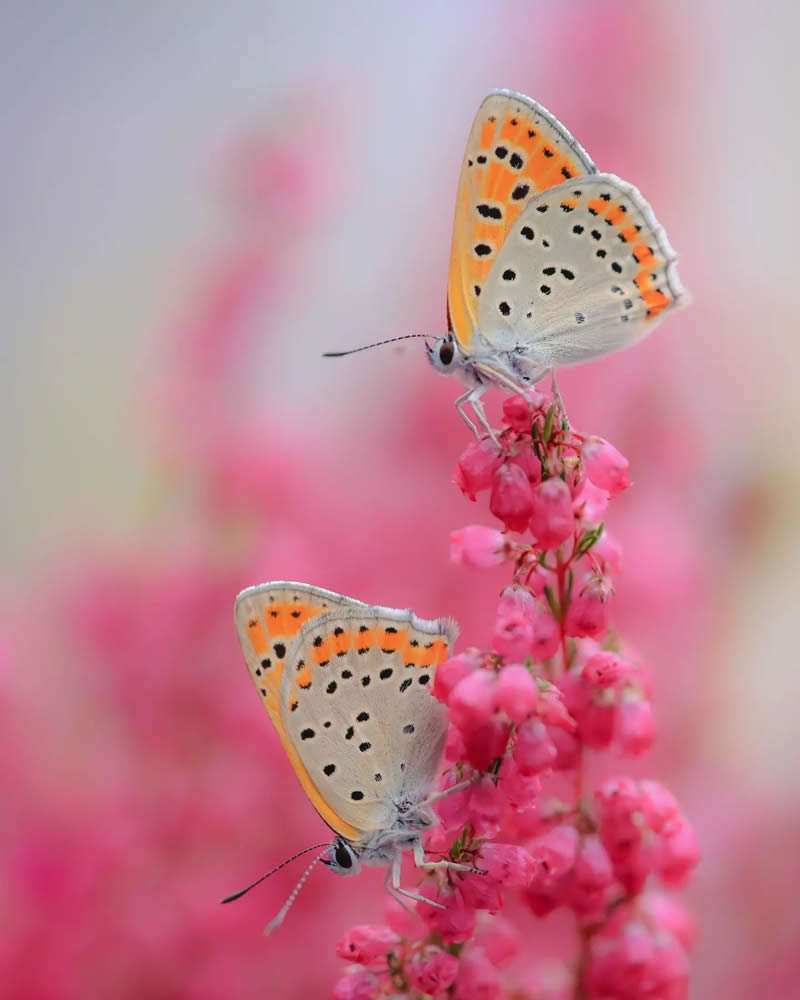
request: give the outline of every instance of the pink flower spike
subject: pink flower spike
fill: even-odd
[[[478,727],[487,722],[494,711],[495,705],[496,676],[493,671],[480,669],[471,673],[458,682],[451,692],[448,703],[451,721],[465,733],[468,729]]]
[[[520,532],[524,531],[527,526],[532,510],[531,488],[526,475],[518,465],[506,464],[498,468],[494,475],[489,507],[491,512],[504,523],[506,530]]]
[[[477,650],[469,649],[450,658],[442,663],[437,669],[433,686],[433,694],[440,702],[447,703],[453,690],[459,682],[479,668],[482,661],[481,655]]]
[[[499,974],[481,948],[471,948],[463,954],[452,1000],[501,1000],[503,993]]]
[[[530,881],[537,863],[525,848],[514,845],[487,842],[482,845],[478,855],[477,866],[486,870],[488,878],[508,888],[519,888],[527,886]]]
[[[597,486],[606,491],[613,497],[631,485],[628,476],[629,464],[627,459],[612,445],[607,441],[599,437],[591,437],[584,444],[582,451],[582,460],[587,477]]]
[[[521,661],[528,655],[533,639],[533,618],[535,607],[533,599],[528,592],[517,586],[512,585],[504,590],[498,604],[493,641],[494,649],[505,658],[512,661]]]
[[[373,1000],[380,988],[380,981],[374,974],[362,968],[355,968],[346,972],[336,984],[332,994],[332,1000]]]
[[[547,550],[556,548],[573,533],[575,525],[571,495],[567,485],[560,477],[553,477],[543,482],[533,490],[530,527],[539,548]]]
[[[635,756],[644,752],[651,747],[655,739],[655,725],[650,701],[637,697],[622,697],[615,714],[614,741],[623,753]]]
[[[603,599],[603,595],[598,587],[590,586],[583,593],[573,597],[570,602],[564,621],[564,627],[567,635],[575,637],[585,637],[601,639],[605,636],[608,626],[608,601]]]
[[[452,563],[476,569],[484,569],[499,565],[507,558],[508,548],[505,536],[496,529],[480,525],[470,525],[452,532],[450,536],[450,559]]]
[[[498,709],[505,712],[509,719],[515,723],[522,723],[535,709],[538,696],[538,688],[530,672],[527,668],[517,664],[512,664],[501,669],[497,676],[497,686],[495,698],[495,703]]]
[[[366,924],[353,927],[336,943],[336,954],[343,959],[376,969],[386,968],[386,953],[395,949],[400,941],[399,936],[387,926],[375,924]]]
[[[457,958],[435,945],[427,945],[419,954],[412,957],[406,962],[405,969],[412,987],[424,993],[434,995],[442,993],[448,989],[454,982],[458,973],[459,963]]]
[[[489,438],[484,440],[471,442],[460,457],[456,471],[456,479],[460,489],[471,500],[476,501],[476,494],[490,488],[492,484],[495,471],[499,468],[502,462],[502,456],[496,445]]]

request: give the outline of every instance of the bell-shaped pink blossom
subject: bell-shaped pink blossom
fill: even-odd
[[[530,518],[532,509],[532,491],[525,472],[517,465],[507,463],[498,468],[494,475],[489,506],[491,512],[504,523],[506,530],[520,532],[524,531]]]
[[[530,594],[519,586],[510,586],[504,590],[499,600],[496,615],[494,636],[492,641],[494,649],[508,661],[522,661],[528,654],[533,641],[533,619],[535,604]]]
[[[453,563],[476,569],[483,569],[499,565],[506,559],[508,546],[505,536],[496,529],[481,525],[470,525],[450,533],[450,558]]]
[[[487,770],[495,761],[503,758],[508,741],[509,723],[499,717],[489,719],[480,725],[473,725],[462,731],[465,752],[464,759],[477,770]]]
[[[520,772],[525,775],[537,775],[550,769],[557,755],[556,749],[543,722],[539,719],[529,719],[521,724],[516,734],[513,752],[513,761]]]
[[[411,957],[405,964],[405,970],[411,987],[427,994],[438,995],[449,989],[455,980],[458,973],[459,963],[457,958],[436,945],[427,945],[418,954]]]
[[[536,863],[531,854],[523,847],[515,845],[488,842],[482,845],[478,855],[478,866],[486,870],[488,878],[498,882],[506,887],[513,888],[524,887],[530,882]]]
[[[502,668],[497,675],[497,685],[495,695],[495,703],[497,708],[504,712],[513,723],[521,723],[532,714],[536,706],[538,691],[536,683],[530,671],[525,667],[518,664],[511,664]]]
[[[371,972],[364,968],[351,968],[337,982],[332,993],[332,1000],[373,1000],[380,988],[380,980]]]
[[[532,658],[536,663],[554,656],[560,647],[561,635],[558,624],[550,614],[537,605],[532,614],[533,636],[530,652]]]
[[[509,462],[520,467],[523,471],[532,487],[537,486],[542,480],[542,467],[541,462],[534,452],[530,444],[520,444],[514,453],[509,457]]]
[[[608,629],[608,603],[599,587],[590,584],[582,593],[572,597],[564,621],[564,628],[567,635],[575,637],[586,637],[602,639]]]
[[[501,771],[499,785],[500,792],[510,807],[519,813],[535,810],[537,806],[537,798],[541,790],[541,781],[537,773],[527,774],[519,769],[513,758],[504,760]]]
[[[481,669],[470,673],[457,683],[450,693],[448,703],[450,720],[465,733],[470,728],[481,726],[488,721],[495,708],[494,698],[497,683],[495,672]]]
[[[606,850],[600,838],[594,834],[582,836],[575,860],[573,872],[576,883],[583,888],[594,890],[604,889],[613,883],[614,879],[613,866]]]
[[[447,703],[453,690],[459,682],[479,668],[482,660],[480,653],[476,650],[468,650],[451,657],[439,665],[436,671],[433,687],[433,694],[440,702]]]
[[[634,756],[641,754],[651,747],[655,739],[655,725],[650,702],[637,694],[636,696],[622,696],[616,710],[614,728],[614,741],[622,752]]]
[[[599,651],[589,657],[583,667],[582,676],[588,683],[599,688],[609,688],[614,686],[630,672],[630,666],[615,653],[608,651]]]
[[[456,470],[456,480],[463,493],[475,502],[477,493],[491,488],[495,471],[502,465],[502,455],[494,442],[487,438],[480,441],[472,441],[463,452],[459,460]]]
[[[473,786],[469,805],[470,819],[476,837],[493,837],[497,835],[503,807],[503,799],[496,783],[491,775],[486,774],[477,782]]]
[[[364,924],[353,927],[336,943],[336,954],[343,959],[373,968],[385,967],[387,953],[395,949],[400,941],[399,936],[387,926],[376,924]]]
[[[700,854],[696,838],[692,826],[683,818],[675,827],[663,835],[661,845],[661,855],[658,862],[658,874],[664,884],[673,887],[683,886],[699,862]]]
[[[508,396],[503,400],[502,415],[503,423],[519,434],[530,436],[533,420],[534,409],[530,401],[523,396],[519,395]]]
[[[494,966],[498,967],[507,962],[520,952],[525,942],[522,933],[519,928],[508,919],[498,914],[480,929],[478,937],[478,943]]]
[[[575,523],[572,500],[568,486],[561,478],[556,476],[548,479],[541,483],[533,490],[530,528],[539,548],[547,550],[556,548],[573,534]]]
[[[607,491],[613,497],[631,485],[628,476],[629,464],[627,459],[612,445],[607,441],[598,437],[590,437],[584,444],[582,451],[582,460],[586,474],[590,481],[600,488]]]
[[[472,790],[470,786],[443,797],[437,804],[436,808],[442,825],[445,829],[452,830],[462,828],[469,819],[469,807]],[[460,783],[462,779],[454,770],[446,774],[442,782],[441,790],[446,790]]]
[[[464,942],[471,938],[475,930],[476,912],[474,907],[466,903],[461,893],[450,885],[438,888],[430,883],[426,883],[418,890],[419,894],[440,904],[439,908],[419,901],[416,905],[416,911],[428,927],[440,933],[443,944],[448,945]]]

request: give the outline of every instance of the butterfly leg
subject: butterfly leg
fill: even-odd
[[[402,858],[398,853],[392,863],[391,871],[387,871],[386,884],[387,889],[397,900],[404,908],[409,909],[403,900],[398,897],[403,896],[411,899],[417,902],[423,902],[436,908],[447,909],[444,905],[412,891],[400,887],[400,878]],[[391,885],[389,885],[389,879],[391,876]]]
[[[476,439],[480,440],[481,436],[477,426],[469,417],[465,411],[464,407],[466,403],[470,404],[480,423],[495,444],[499,447],[499,443],[493,429],[488,422],[483,406],[479,398],[488,386],[481,385],[470,389],[456,399],[455,404],[462,418],[472,431]]]
[[[476,873],[485,874],[483,870],[470,865],[466,865],[446,859],[442,859],[438,861],[426,861],[424,855],[424,849],[421,842],[418,841],[413,848],[413,854],[415,865],[419,868],[430,870],[443,869]]]
[[[448,788],[439,791],[428,797],[423,804],[427,806],[440,800],[452,794],[463,790],[469,787],[475,783],[475,778],[468,778]]]

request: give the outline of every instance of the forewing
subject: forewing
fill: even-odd
[[[670,311],[687,301],[677,273],[676,257],[650,207],[635,188],[608,173],[570,180],[532,200],[513,226],[491,269],[481,300],[479,319],[482,333],[489,345],[498,350],[530,347],[532,358],[544,368],[577,363],[622,348],[640,338]]]
[[[305,624],[290,650],[281,687],[281,715],[290,740],[321,797],[343,824],[358,830],[360,840],[372,832],[390,828],[394,812],[391,801],[408,795],[417,802],[426,796],[435,775],[447,731],[446,712],[428,690],[458,631],[449,619],[425,622],[407,611],[372,608],[329,614]]]
[[[467,353],[478,325],[478,304],[485,280],[509,230],[529,201],[536,195],[570,178],[593,173],[596,169],[591,159],[563,125],[538,103],[523,95],[500,89],[490,94],[480,106],[467,142],[457,192],[448,286],[448,324]]]
[[[280,688],[288,651],[304,623],[322,614],[368,608],[360,602],[310,585],[288,582],[273,582],[249,588],[238,594],[235,605],[235,625],[240,644],[251,675],[267,712],[304,790],[325,821],[339,833],[352,839],[357,838],[357,830],[337,822],[337,817],[326,805],[308,774],[284,726],[280,710]]]

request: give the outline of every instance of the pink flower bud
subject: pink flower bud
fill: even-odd
[[[513,761],[520,772],[525,775],[537,775],[551,768],[557,754],[555,747],[544,724],[538,719],[530,719],[521,724],[516,735],[513,751]]]
[[[537,486],[542,480],[542,467],[541,463],[529,445],[520,445],[509,460],[511,464],[518,465],[523,471],[532,487]]]
[[[639,784],[639,807],[642,811],[648,828],[657,833],[661,833],[670,827],[675,825],[680,819],[680,807],[674,795],[664,786],[660,783],[652,780],[642,780]]]
[[[482,771],[487,770],[494,761],[504,756],[508,740],[509,724],[498,718],[489,720],[480,725],[470,727],[462,733],[464,744],[464,757],[473,768]]]
[[[421,895],[434,900],[446,908],[442,909],[419,902],[415,905],[417,912],[428,927],[439,932],[443,944],[448,945],[470,940],[474,932],[476,916],[474,907],[467,904],[460,892],[449,886],[438,888],[428,883],[418,890]]]
[[[448,830],[461,829],[469,819],[470,812],[469,807],[472,788],[468,787],[456,792],[452,793],[439,800],[436,804],[436,810],[440,818],[442,826]],[[455,772],[450,772],[445,775],[442,785],[442,790],[449,789],[462,780]]]
[[[464,898],[465,904],[477,910],[485,910],[492,914],[496,914],[503,908],[504,900],[504,892],[501,884],[480,873],[468,872],[459,876],[459,890]]]
[[[519,466],[508,463],[498,468],[494,475],[489,507],[491,512],[504,523],[506,530],[519,532],[524,531],[531,515],[532,505],[531,488],[526,475]]]
[[[451,721],[465,733],[472,727],[478,727],[487,722],[494,711],[495,706],[494,702],[496,685],[496,676],[493,671],[480,669],[470,673],[456,684],[449,696],[449,713]]]
[[[492,921],[483,926],[479,933],[479,943],[494,967],[499,967],[519,953],[523,945],[523,938],[521,932],[512,922],[501,915],[496,915]]]
[[[503,402],[503,422],[513,430],[518,433],[530,436],[533,419],[533,406],[523,395],[513,395],[505,398]]]
[[[502,465],[502,456],[496,445],[489,438],[481,441],[473,441],[465,450],[460,457],[456,470],[456,480],[463,493],[472,500],[476,501],[476,494],[491,487],[495,471]]]
[[[536,863],[533,857],[525,848],[514,845],[487,842],[481,846],[478,856],[477,866],[486,870],[488,878],[497,882],[505,887],[514,888],[524,887],[530,882]]]
[[[600,688],[609,688],[615,685],[631,671],[629,665],[614,653],[609,651],[603,651],[592,654],[586,662],[583,668],[582,676],[588,683]]]
[[[675,938],[685,951],[690,951],[696,941],[697,929],[691,916],[686,909],[671,896],[656,892],[649,892],[642,895],[638,901],[638,910],[646,915],[647,920],[653,927],[670,934]]]
[[[454,763],[464,759],[465,753],[465,746],[463,736],[460,730],[455,725],[450,725],[448,729],[444,753],[444,758],[449,762]]]
[[[530,650],[530,654],[534,662],[539,662],[555,655],[559,648],[561,640],[559,625],[548,612],[536,607],[533,613],[533,640]]]
[[[600,562],[604,570],[610,574],[615,574],[620,572],[622,565],[623,550],[619,541],[604,528],[598,540],[592,547],[591,552],[594,559]]]
[[[662,882],[671,887],[679,887],[685,883],[698,863],[700,855],[699,848],[692,827],[686,820],[682,820],[678,825],[663,836],[661,847],[661,855],[658,865],[658,872]]]
[[[563,698],[559,689],[551,685],[539,690],[537,704],[537,714],[546,725],[563,729],[571,733],[576,732],[576,723],[565,706]]]
[[[503,805],[503,801],[497,785],[490,775],[485,775],[473,786],[470,801],[470,821],[473,826],[473,831],[476,837],[493,837],[497,835]]]
[[[651,747],[655,739],[655,726],[650,702],[639,697],[631,698],[623,697],[616,711],[614,739],[616,743],[622,752],[634,756],[643,753]]]
[[[385,968],[387,953],[396,949],[400,939],[396,933],[384,925],[364,924],[352,928],[336,943],[336,954],[343,959],[373,968]]]
[[[427,994],[439,994],[447,990],[455,980],[459,966],[458,959],[454,956],[435,945],[428,945],[417,955],[411,957],[404,965],[411,987]]]
[[[588,703],[578,715],[581,737],[586,746],[595,749],[604,749],[609,747],[613,739],[617,714],[617,708],[613,701],[607,700],[602,700]]]
[[[585,478],[582,482],[582,489],[575,505],[580,512],[584,520],[591,523],[595,523],[601,520],[608,506],[609,500],[608,492],[598,487]]]
[[[580,843],[574,866],[574,875],[576,883],[583,889],[592,890],[601,890],[612,884],[614,880],[614,874],[612,864],[607,852],[599,837],[593,834],[584,836]]]
[[[372,973],[363,968],[349,970],[337,981],[332,994],[332,1000],[373,1000],[380,988],[379,979]]]
[[[555,727],[548,727],[548,733],[556,749],[557,754],[552,766],[554,771],[573,771],[579,766],[581,753],[581,744],[577,736],[561,728]]]
[[[506,559],[507,547],[505,536],[496,529],[480,525],[470,525],[450,533],[450,560],[455,564],[477,569],[483,569],[499,565]]]
[[[567,635],[575,637],[586,637],[602,639],[608,628],[608,603],[604,598],[598,587],[589,586],[582,594],[572,597],[564,621],[564,627]]]
[[[460,681],[478,669],[482,661],[482,657],[477,650],[471,649],[451,657],[438,666],[434,679],[433,694],[438,700],[446,704],[450,697],[452,691]]]
[[[493,648],[510,661],[521,661],[528,655],[533,639],[533,617],[535,606],[533,599],[528,592],[517,586],[510,586],[504,590],[498,604],[493,641]]]
[[[458,974],[453,995],[453,1000],[502,1000],[503,992],[499,974],[481,948],[472,947],[462,955]]]
[[[626,489],[630,484],[628,477],[629,464],[627,459],[610,443],[599,437],[591,437],[585,443],[582,450],[582,460],[587,477],[597,486],[608,492],[610,496],[614,496]]]
[[[513,810],[520,813],[535,809],[537,805],[537,797],[541,789],[541,780],[536,774],[523,774],[513,760],[507,758],[504,762],[500,773],[499,790]]]
[[[504,711],[510,720],[515,723],[522,723],[535,709],[538,695],[537,685],[528,669],[518,664],[512,664],[501,669],[497,676],[497,687],[495,697],[495,703],[498,709]]]
[[[567,484],[558,477],[553,477],[539,484],[533,491],[530,527],[539,548],[546,550],[556,548],[573,533],[575,524],[571,496]]]
[[[561,824],[546,832],[529,846],[530,852],[537,863],[534,880],[545,876],[550,879],[561,879],[572,870],[576,859],[579,843],[579,836],[573,825]]]

